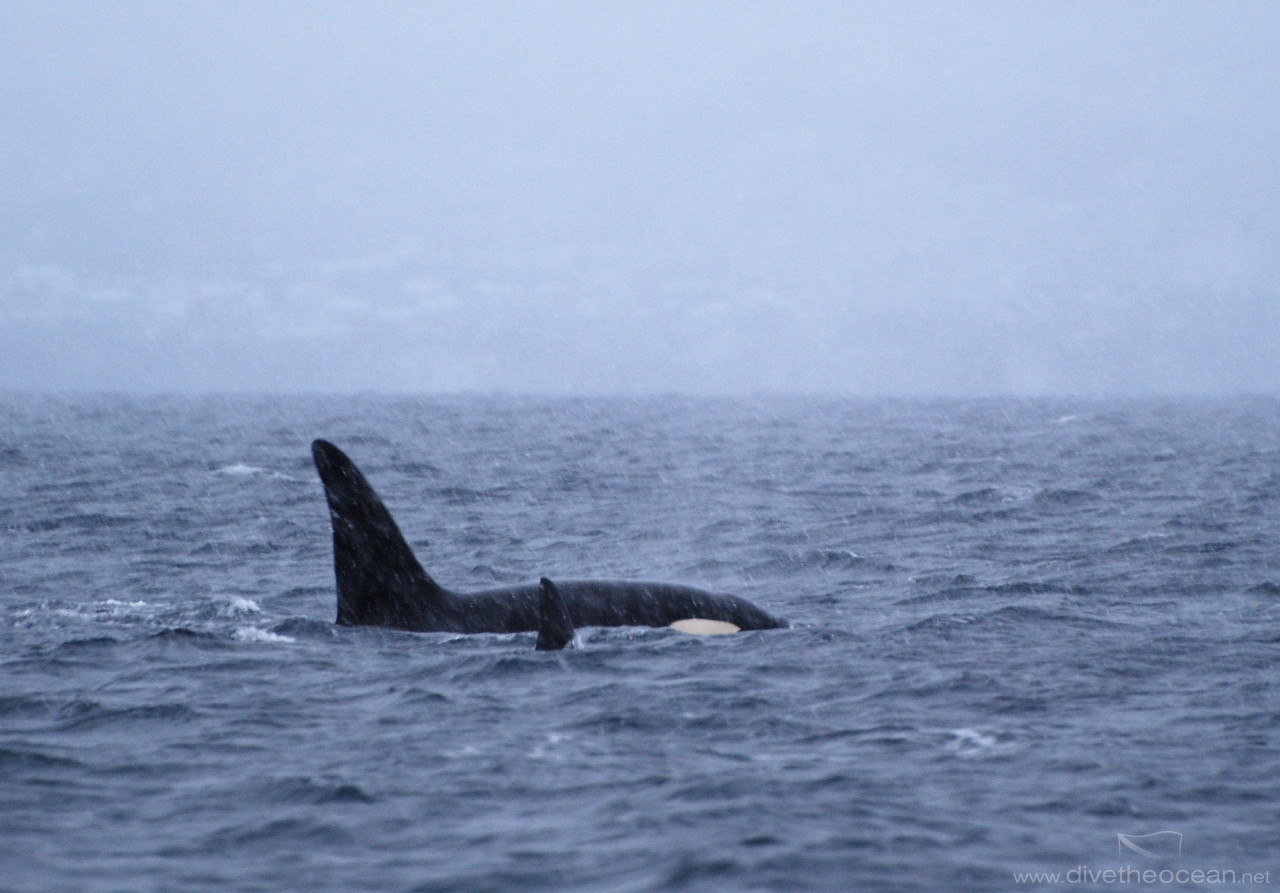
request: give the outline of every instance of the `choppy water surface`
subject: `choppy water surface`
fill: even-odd
[[[0,404],[0,888],[17,890],[1050,889],[1015,874],[1097,869],[1275,872],[1280,811],[1280,404],[1270,400],[1170,403],[757,401],[440,399],[134,399],[5,397]],[[435,578],[457,590],[561,575],[658,578],[746,595],[796,628],[708,639],[637,629],[587,631],[580,651],[535,654],[532,634],[461,637],[336,627],[327,511],[307,446],[315,436],[332,438],[362,466]],[[1180,834],[1146,839],[1149,855],[1118,846],[1117,835]]]

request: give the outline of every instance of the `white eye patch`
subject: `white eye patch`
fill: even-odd
[[[723,635],[736,633],[740,631],[740,627],[725,621],[697,618],[690,618],[677,621],[671,624],[670,628],[686,634],[697,635]]]

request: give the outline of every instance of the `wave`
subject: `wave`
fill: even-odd
[[[271,628],[271,632],[281,637],[293,641],[299,638],[324,638],[331,639],[337,636],[338,627],[332,622],[317,620],[309,618],[297,617],[286,619],[275,624]]]
[[[80,769],[84,764],[68,757],[57,756],[39,751],[16,748],[11,746],[0,746],[0,776],[9,771],[39,769]]]
[[[898,600],[894,604],[901,605],[925,604],[953,602],[990,595],[1041,595],[1048,594],[1071,595],[1089,595],[1089,590],[1084,587],[1057,581],[1045,581],[1015,580],[999,584],[977,585],[975,578],[965,575],[959,575],[955,579],[959,583],[934,592],[909,597]]]
[[[187,705],[180,703],[164,703],[117,707],[107,706],[96,701],[76,700],[59,709],[60,722],[59,727],[65,731],[83,731],[116,725],[150,725],[156,723],[186,723],[198,716],[197,712]]]
[[[1094,502],[1100,499],[1099,495],[1088,491],[1076,489],[1065,488],[1063,489],[1045,489],[1036,494],[1034,501],[1038,503],[1059,506],[1075,506],[1085,503]]]
[[[368,794],[358,785],[350,782],[319,779],[302,776],[283,779],[268,784],[262,790],[262,796],[269,801],[320,805],[338,803],[376,803],[376,798]]]
[[[1125,624],[1081,614],[1048,610],[1035,607],[1012,605],[979,614],[935,614],[907,625],[906,630],[914,632],[938,632],[945,635],[960,630],[986,631],[1003,627],[1028,625],[1037,626],[1062,624],[1090,629],[1119,628]]]
[[[296,638],[257,627],[238,627],[234,634],[234,638],[243,642],[259,644],[291,644],[296,642]]]

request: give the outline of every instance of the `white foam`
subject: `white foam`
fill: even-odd
[[[233,596],[223,610],[224,614],[231,615],[260,613],[261,609],[257,603],[249,599],[237,596]]]
[[[949,731],[955,740],[954,745],[960,748],[970,747],[977,748],[985,748],[994,746],[997,742],[995,737],[973,729],[962,728]]]
[[[214,473],[232,476],[245,476],[264,475],[270,478],[275,479],[291,481],[295,479],[285,474],[270,469],[243,463],[237,463],[217,468]]]
[[[125,601],[114,599],[106,599],[67,608],[59,608],[52,611],[55,616],[71,617],[82,620],[100,620],[117,618],[146,617],[153,616],[157,608],[146,601]]]
[[[568,736],[554,732],[545,734],[545,742],[536,744],[527,755],[530,759],[543,759],[550,756],[554,756],[553,751],[557,750],[557,746],[569,740]]]
[[[235,631],[235,638],[241,641],[253,643],[295,643],[295,638],[276,634],[269,631],[254,627],[241,627]]]
[[[250,475],[267,473],[267,469],[242,463],[235,464],[218,468],[215,473],[231,475]]]
[[[1007,735],[1000,732],[987,732],[970,728],[947,729],[948,738],[945,747],[959,757],[972,757],[994,755],[1013,750],[1016,745]]]

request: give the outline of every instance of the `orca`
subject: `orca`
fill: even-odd
[[[388,627],[402,630],[477,633],[538,632],[538,650],[558,650],[573,640],[576,628],[623,626],[674,627],[687,632],[709,634],[788,627],[788,623],[738,596],[715,593],[684,585],[636,581],[566,580],[553,583],[545,577],[536,585],[519,585],[465,593],[451,592],[434,581],[419,563],[390,514],[360,470],[339,448],[320,438],[312,443],[312,454],[326,494],[332,524],[338,625]]]

